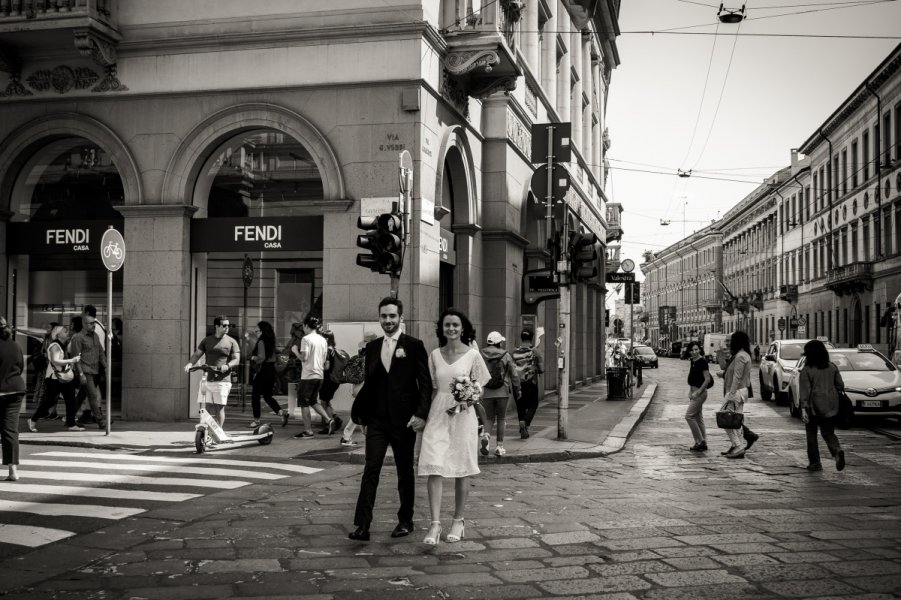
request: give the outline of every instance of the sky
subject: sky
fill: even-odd
[[[605,190],[609,200],[623,205],[622,259],[631,258],[640,265],[644,250],[659,251],[720,217],[778,169],[790,165],[790,149],[799,147],[901,42],[901,0],[747,0],[745,20],[739,25],[721,24],[717,18],[719,3],[706,0],[622,0],[619,23],[622,33],[616,41],[621,63],[612,73],[605,119],[612,145],[607,155],[611,168]],[[739,9],[742,1],[725,2],[726,9]],[[691,171],[691,177],[678,177],[677,171]],[[680,34],[667,34],[661,30],[677,28]],[[869,39],[811,36],[861,36]],[[616,295],[608,295],[608,306]],[[892,39],[871,39],[881,35]]]

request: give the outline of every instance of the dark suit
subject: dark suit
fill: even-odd
[[[430,408],[432,393],[432,381],[428,365],[428,356],[421,340],[401,333],[395,347],[388,373],[383,366],[381,354],[384,337],[367,344],[365,351],[366,381],[355,398],[352,414],[353,421],[367,425],[365,465],[353,523],[359,527],[370,527],[381,469],[388,446],[392,448],[397,471],[400,506],[397,514],[400,523],[412,521],[415,494],[414,453],[416,434],[407,424],[413,415],[426,419]]]

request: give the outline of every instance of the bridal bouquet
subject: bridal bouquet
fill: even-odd
[[[447,414],[452,415],[462,412],[468,409],[470,405],[480,400],[482,389],[479,383],[464,375],[457,375],[452,381],[450,385],[450,389],[456,403],[453,407],[446,410]]]

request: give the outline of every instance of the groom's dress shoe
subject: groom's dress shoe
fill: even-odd
[[[409,522],[399,522],[390,535],[393,538],[397,538],[406,536],[410,534],[414,529],[413,523],[408,521]]]
[[[361,526],[357,527],[355,531],[351,532],[348,536],[349,539],[360,541],[370,541],[370,535],[369,528]]]

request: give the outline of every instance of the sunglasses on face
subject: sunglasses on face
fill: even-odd
[[[229,328],[230,326],[230,324],[228,323],[221,323],[219,326],[223,328]]]

